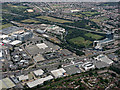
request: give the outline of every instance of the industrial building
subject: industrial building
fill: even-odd
[[[106,63],[110,65],[111,64],[114,62],[105,55],[102,54],[94,58],[98,61],[101,61]]]
[[[69,65],[71,66],[64,67],[65,70],[68,75],[77,74],[75,73],[80,73],[81,72],[80,69],[79,69],[73,65]]]
[[[0,90],[4,89],[8,89],[12,88],[16,86],[13,81],[9,78],[3,78],[5,79],[1,79],[0,82]]]
[[[16,40],[10,43],[9,44],[13,46],[16,46],[22,43],[22,41],[18,40]]]
[[[51,72],[55,78],[60,78],[58,77],[66,76],[65,73],[67,72],[62,68],[55,70],[51,71]]]
[[[28,76],[29,75],[21,75],[19,76],[18,77],[19,81],[25,81],[29,79]]]
[[[87,71],[91,69],[94,69],[95,67],[93,63],[89,62],[84,62],[86,63],[82,64],[82,68]]]
[[[39,43],[41,44],[36,44],[36,46],[40,49],[44,49],[48,47],[45,43]]]
[[[108,32],[105,39],[101,40],[97,40],[96,42],[96,39],[93,43],[93,46],[95,49],[102,50],[102,47],[105,45],[111,44],[114,40],[115,42],[114,35],[112,32]]]
[[[32,88],[38,85],[40,85],[44,83],[46,81],[48,81],[54,78],[50,75],[44,78],[37,79],[31,82],[26,83],[29,88]]]
[[[43,56],[41,54],[37,54],[39,55],[33,57],[33,58],[35,61],[36,62],[44,61],[45,60]]]
[[[34,71],[33,72],[35,76],[39,76],[43,75],[44,71],[41,69]]]

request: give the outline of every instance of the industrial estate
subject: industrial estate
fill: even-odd
[[[19,89],[24,90],[28,89],[39,90],[43,89],[47,90],[56,89],[69,89],[92,90],[120,90],[120,38],[119,17],[120,9],[119,11],[120,2],[2,2],[2,16],[0,16],[1,25],[0,30],[0,71],[1,69],[0,78],[0,90],[17,90]]]

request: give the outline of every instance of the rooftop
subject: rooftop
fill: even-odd
[[[59,69],[55,70],[51,71],[51,72],[55,77],[56,78],[63,76],[63,73],[67,72],[62,68]]]
[[[22,43],[22,41],[18,40],[16,40],[10,43],[12,45],[16,45]]]
[[[32,72],[37,76],[41,75],[45,72],[41,69],[37,70]]]
[[[42,44],[36,44],[36,47],[37,45],[39,49],[44,49],[48,47],[45,43],[40,43]]]
[[[9,78],[5,78],[1,80],[0,81],[0,90],[2,90],[2,88],[8,88],[6,89],[10,88],[15,87],[15,85]]]

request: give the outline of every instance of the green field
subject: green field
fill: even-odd
[[[40,18],[46,20],[54,22],[63,23],[74,23],[72,21],[64,20],[51,17],[47,16],[39,16],[35,18]]]
[[[83,18],[85,16],[81,14],[78,15],[74,15],[72,16]]]
[[[86,40],[82,37],[75,37],[77,38],[73,38],[69,40],[69,42],[79,46],[81,46],[81,45],[86,47],[90,45],[92,42],[93,41],[87,40]]]
[[[90,33],[86,33],[85,36],[92,38],[97,40],[103,38],[103,36],[98,35]]]
[[[98,12],[93,12],[87,11],[89,12],[82,12],[82,14],[85,14],[87,16],[92,16],[97,14],[101,14]]]
[[[7,28],[13,26],[13,25],[9,23],[7,24],[1,25],[0,28],[1,29]]]
[[[108,20],[108,18],[106,17],[101,17],[97,19],[92,19],[90,20],[97,23],[102,21],[102,22],[106,20]]]
[[[38,23],[40,22],[35,20],[29,19],[25,19],[27,20],[23,20],[20,22],[27,23]]]
[[[1,20],[3,20],[1,16],[0,19]]]

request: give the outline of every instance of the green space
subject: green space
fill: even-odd
[[[7,28],[13,26],[13,25],[9,23],[7,24],[1,25],[0,28],[1,29]]]
[[[47,16],[39,16],[35,18],[38,18],[50,21],[54,22],[63,23],[74,23],[72,21],[64,20],[51,17]]]
[[[27,23],[38,23],[40,22],[32,19],[25,19],[27,20],[23,20],[20,22]]]
[[[97,40],[102,38],[104,37],[96,34],[89,33],[87,33],[84,35],[90,38],[96,39]]]
[[[93,41],[87,40],[86,40],[82,37],[75,37],[77,38],[73,38],[69,40],[69,42],[74,44],[78,46],[82,46],[81,45],[86,47],[90,45],[92,42]]]
[[[0,19],[1,20],[3,20],[1,16]]]
[[[83,18],[85,16],[81,14],[76,14],[78,15],[74,15],[72,16]]]
[[[90,11],[86,12],[82,12],[80,13],[84,14],[89,17],[89,16],[98,15],[101,13],[99,12],[93,12]]]
[[[98,23],[98,22],[102,22],[106,20],[108,20],[108,18],[106,17],[100,17],[97,19],[91,19],[91,21]]]

